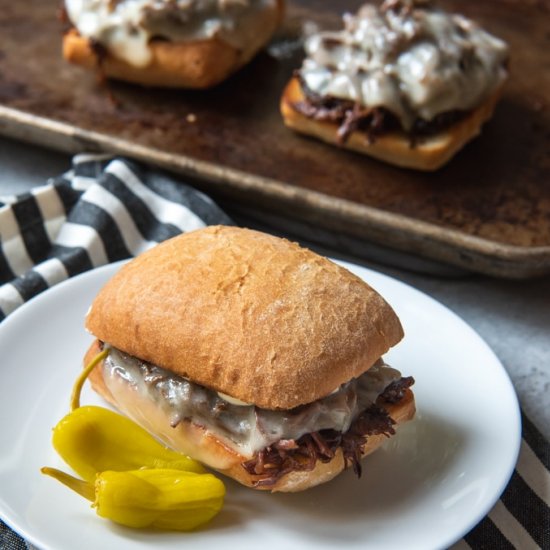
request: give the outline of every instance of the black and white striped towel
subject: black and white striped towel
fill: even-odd
[[[212,224],[232,224],[230,218],[205,195],[166,176],[124,159],[112,159],[104,156],[80,155],[74,159],[71,171],[24,195],[0,198],[0,320],[35,295],[74,275],[104,264],[133,256],[176,234]],[[523,550],[542,548],[550,549],[550,445],[527,418],[523,416],[523,437],[519,460],[507,489],[487,517],[453,548],[498,549],[517,548]],[[0,550],[17,550],[29,548],[23,540],[0,521]]]
[[[105,264],[137,255],[157,243],[177,234],[213,224],[231,224],[229,217],[206,195],[126,160],[98,156],[80,155],[75,158],[71,171],[19,197],[0,197],[5,204],[0,213],[1,252],[0,257],[0,320],[34,295],[74,275]]]

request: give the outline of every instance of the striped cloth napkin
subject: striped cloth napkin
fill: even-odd
[[[130,162],[103,156],[80,155],[75,157],[72,170],[23,196],[0,197],[4,204],[0,214],[1,251],[0,256],[0,305],[0,320],[40,292],[74,275],[105,264],[137,255],[159,242],[183,232],[214,224],[232,224],[231,220],[210,198],[196,190]]]
[[[0,197],[0,321],[29,299],[50,287],[74,275],[104,264],[133,256],[174,235],[212,224],[232,224],[231,219],[205,195],[163,174],[126,160],[94,155],[79,155],[74,158],[72,170],[21,196]],[[496,549],[518,548],[524,550],[550,547],[550,445],[527,418],[523,415],[523,437],[518,463],[506,490],[491,512],[453,548]],[[0,550],[17,550],[31,548],[25,541],[0,521]]]

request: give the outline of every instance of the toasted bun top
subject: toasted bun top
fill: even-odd
[[[341,384],[362,373],[403,336],[402,327],[395,313],[379,294],[357,277],[338,265],[289,241],[255,231],[225,226],[212,226],[175,237],[142,254],[127,264],[108,282],[95,299],[86,319],[86,328],[98,338],[128,353],[243,401],[268,409],[288,409],[317,399],[328,394]]]

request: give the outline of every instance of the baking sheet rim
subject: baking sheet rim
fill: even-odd
[[[511,277],[536,276],[550,272],[550,246],[525,247],[501,243],[402,215],[302,188],[283,182],[182,155],[167,153],[157,149],[131,143],[123,139],[84,129],[68,124],[0,105],[0,134],[71,153],[97,151],[123,155],[217,185],[224,184],[240,192],[253,192],[257,195],[321,212],[324,216],[329,215],[342,223],[362,227],[368,230],[364,237],[372,237],[372,233],[389,232],[390,239],[389,246],[396,246],[396,232],[400,234],[403,248],[408,243],[423,241],[434,244],[451,246],[454,251],[484,256],[499,263],[517,264],[517,273],[512,273]],[[43,139],[47,134],[52,139],[45,143]],[[475,271],[475,265],[469,265]],[[222,193],[224,188],[217,188]],[[440,255],[434,259],[442,259]]]

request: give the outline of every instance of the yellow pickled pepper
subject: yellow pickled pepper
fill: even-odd
[[[52,445],[66,463],[79,475],[87,481],[93,481],[97,473],[109,470],[120,471],[144,468],[166,468],[201,473],[206,472],[200,463],[178,452],[168,449],[161,444],[145,430],[128,418],[103,407],[93,406],[82,406],[74,410],[58,422],[53,431]]]
[[[80,480],[53,468],[42,468],[42,473],[53,477],[93,502],[93,506],[99,516],[109,519],[119,524],[135,528],[151,528],[188,531],[196,528],[210,521],[221,510],[225,493],[225,487],[222,481],[211,474],[201,474],[170,469],[146,469],[123,472],[106,471],[97,474],[94,482]]]
[[[151,527],[160,529],[191,530],[211,520],[221,510],[225,493],[224,483],[212,474],[207,474],[200,463],[182,454],[164,447],[145,430],[128,418],[103,407],[91,406],[80,407],[80,395],[83,383],[96,364],[107,355],[108,350],[104,350],[85,368],[76,381],[71,400],[71,411],[53,429],[53,446],[67,464],[85,480],[79,479],[54,468],[41,468],[42,473],[53,477],[86,498],[92,501],[98,515],[129,527]]]
[[[103,407],[91,406],[80,406],[80,396],[83,385],[91,372],[110,352],[107,347],[94,357],[76,379],[71,396],[71,411],[54,427],[52,442],[54,447],[67,464],[78,474],[88,481],[94,480],[96,473],[108,470],[125,471],[144,467],[153,468],[173,468],[201,473],[206,471],[198,462],[182,454],[167,448],[161,444],[145,430],[128,418]]]

